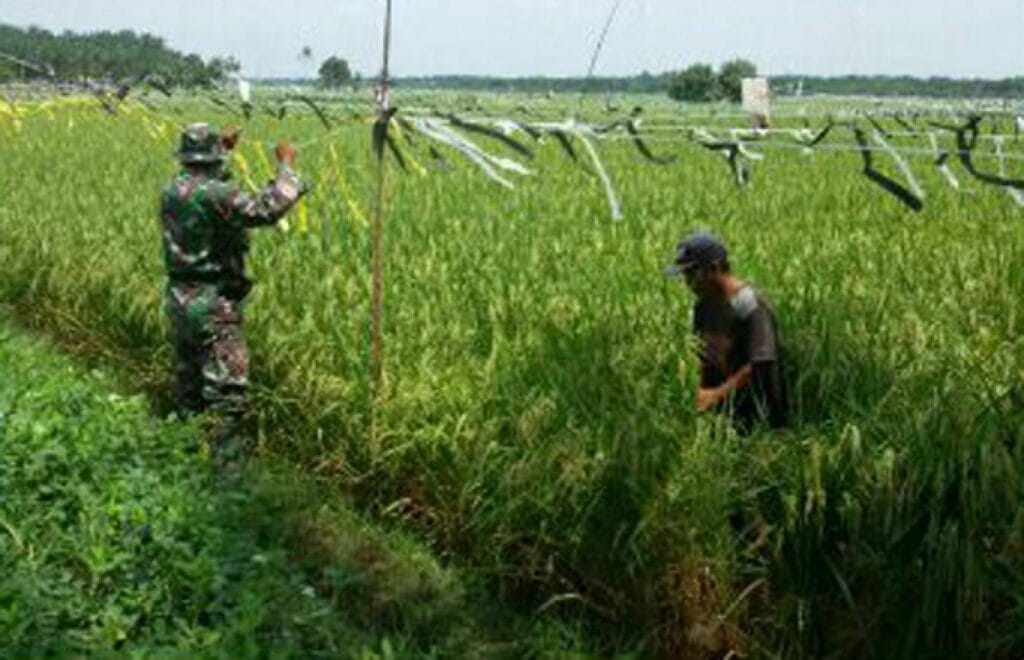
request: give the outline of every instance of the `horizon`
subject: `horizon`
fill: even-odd
[[[996,80],[1021,76],[1024,59],[1024,4],[1016,0],[989,0],[983,16],[958,10],[954,0],[859,0],[822,7],[808,0],[736,0],[707,7],[666,0],[624,0],[613,22],[594,75],[602,79],[678,70],[698,61],[717,65],[736,56],[751,60],[767,76],[841,77],[870,76]],[[150,0],[0,0],[0,22],[20,27],[33,26],[59,33],[130,29],[160,37],[172,49],[205,57],[234,55],[243,65],[243,74],[253,79],[311,79],[326,56],[337,55],[349,61],[354,71],[372,77],[379,69],[383,1],[298,0],[288,7],[240,0],[180,0],[172,9]],[[582,78],[613,3],[578,0],[492,0],[483,7],[465,0],[424,0],[395,6],[392,66],[396,78],[463,76],[498,78]],[[299,55],[307,46],[314,54],[308,59]]]

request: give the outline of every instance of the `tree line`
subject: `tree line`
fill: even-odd
[[[771,81],[773,90],[780,95],[792,95],[799,89],[805,94],[857,95],[890,96],[918,96],[938,98],[993,98],[1012,99],[1024,96],[1024,76],[999,79],[986,79],[982,78],[962,79],[943,77],[920,78],[909,76],[856,76],[812,77],[788,75],[773,77]]]
[[[104,31],[82,34],[67,31],[59,34],[35,27],[23,28],[0,24],[0,83],[38,78],[46,73],[57,79],[66,81],[107,79],[118,80],[158,76],[167,84],[184,87],[204,87],[221,81],[229,74],[238,70],[240,64],[232,58],[217,57],[206,60],[196,54],[185,54],[168,47],[161,38],[147,34],[138,34],[132,31]]]
[[[663,93],[668,89],[673,73],[652,74],[648,71],[634,76],[614,77],[551,77],[543,76],[501,77],[465,75],[409,76],[398,77],[395,81],[396,86],[414,89],[458,90],[496,92],[516,92],[542,94],[549,92],[563,93],[578,92],[627,94],[632,93]]]
[[[223,81],[229,74],[239,71],[240,64],[233,57],[216,57],[206,60],[196,54],[185,54],[168,47],[161,37],[129,31],[102,31],[85,34],[69,32],[54,33],[36,27],[22,28],[0,24],[0,83],[38,78],[43,70],[59,80],[102,79],[122,80],[155,75],[171,86],[206,87]],[[406,88],[528,93],[665,94],[682,101],[739,100],[741,79],[757,73],[757,67],[747,60],[733,59],[716,70],[709,64],[697,63],[676,71],[616,77],[552,77],[540,76],[506,77],[455,75],[398,77],[395,85]],[[1024,97],[1024,77],[997,79],[958,79],[943,77],[920,78],[909,76],[818,76],[784,75],[771,77],[771,89],[776,96],[822,94],[888,96],[916,96],[940,98],[986,97],[1011,99]],[[322,62],[317,82],[327,88],[372,81],[372,77],[362,81],[344,59],[333,56]]]
[[[740,58],[725,63],[716,71],[712,65],[704,63],[692,64],[677,72],[644,73],[622,77],[568,77],[556,78],[540,76],[500,77],[457,75],[399,77],[395,82],[397,86],[413,89],[438,89],[492,92],[630,94],[666,94],[681,101],[695,101],[740,100],[741,78],[756,75],[757,66]],[[995,98],[1012,99],[1024,97],[1024,76],[1000,79],[896,76],[822,76],[783,75],[768,77],[774,96],[810,95],[817,94],[873,96],[916,96],[936,98]]]

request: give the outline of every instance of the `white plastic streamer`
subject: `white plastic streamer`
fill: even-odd
[[[815,136],[811,130],[807,128],[800,129],[797,129],[790,132],[795,140],[801,143],[807,143],[813,140]],[[802,153],[807,154],[813,154],[814,150],[811,147],[803,146]]]
[[[598,174],[604,186],[613,221],[620,221],[623,217],[621,205],[610,178],[594,146],[584,134],[584,130],[591,131],[586,127],[571,120],[562,125],[562,129],[578,138],[585,147]]]
[[[952,188],[959,190],[961,185],[953,173],[949,168],[947,163],[944,162],[937,167]],[[941,152],[939,148],[938,141],[934,133],[930,131],[927,134],[929,138],[936,160],[941,156]]]
[[[251,84],[241,76],[237,74],[233,75],[237,83],[237,88],[239,96],[244,103],[251,103]]]
[[[702,142],[716,142],[717,138],[714,136],[707,130],[703,128],[696,128],[692,130],[692,135]]]
[[[508,189],[514,189],[515,186],[498,172],[497,168],[525,176],[533,174],[521,164],[514,160],[489,154],[469,139],[437,120],[426,118],[414,118],[409,121],[416,130],[425,136],[452,147],[464,155],[481,169],[490,178]]]
[[[737,144],[739,153],[745,157],[753,161],[759,161],[764,159],[764,154],[759,153],[748,150],[743,140],[752,134],[751,131],[740,129],[731,129],[730,134],[733,141]],[[758,131],[753,133],[755,136],[759,135]]]
[[[518,133],[526,133],[515,121],[500,118],[493,120],[494,126],[504,134],[507,136]]]
[[[912,192],[921,200],[925,199],[925,193],[913,173],[906,161],[880,134],[877,130],[872,130],[872,137],[879,146],[894,159],[904,178]]]
[[[1006,170],[1003,149],[1003,140],[999,139],[993,141],[998,164],[998,170],[1001,177],[1006,178]],[[1018,206],[1024,206],[1024,191],[1010,186],[1002,186]]]

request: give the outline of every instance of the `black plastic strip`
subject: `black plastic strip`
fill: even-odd
[[[907,188],[897,181],[881,173],[874,168],[872,151],[863,129],[854,125],[851,129],[860,148],[863,161],[863,173],[881,187],[895,196],[907,206],[917,212],[923,210],[923,201]]]
[[[626,130],[632,136],[632,140],[639,151],[645,158],[654,163],[661,165],[668,165],[676,162],[677,158],[675,155],[660,156],[654,155],[641,137],[637,126],[635,120],[631,120],[626,123]]]
[[[902,127],[909,132],[916,134],[920,132],[918,128],[906,120],[901,115],[897,113],[893,113],[891,116],[894,121],[898,123]]]
[[[717,141],[713,142],[699,142],[704,148],[714,151],[727,151],[727,162],[738,186],[746,186],[750,181],[750,173],[742,159],[742,155],[740,152],[740,146],[738,142]]]
[[[972,152],[977,143],[980,122],[982,117],[977,115],[970,118],[965,125],[956,129],[958,156],[965,169],[974,177],[986,183],[1018,189],[1024,189],[1024,180],[1012,179],[989,173],[979,171],[973,163]]]
[[[623,127],[627,127],[630,122],[626,120],[617,120],[607,125],[594,127],[594,132],[600,134],[605,134]]]
[[[554,129],[549,132],[554,135],[561,147],[574,162],[578,162],[578,156],[572,144],[570,137],[563,131],[556,129]]]
[[[529,135],[533,139],[536,141],[540,139],[542,135],[540,131],[534,127],[526,123],[522,122],[515,122],[517,127],[519,128]]]
[[[387,145],[403,172],[408,172],[408,168],[406,164],[405,158],[395,141],[393,135],[388,131],[385,132],[385,140]]]
[[[218,106],[227,110],[231,113],[235,115],[240,115],[239,111],[231,105],[222,99],[216,96],[212,96],[208,98],[212,103]]]
[[[411,123],[407,120],[401,117],[397,117],[396,120],[402,130],[403,137],[408,144],[413,148],[417,148],[417,143],[414,137],[415,130]]]
[[[810,141],[799,141],[803,146],[808,148],[812,148],[816,146],[824,140],[835,126],[834,122],[828,122]]]
[[[328,118],[323,110],[310,98],[304,95],[294,97],[311,108],[327,130],[332,130],[332,126]]]
[[[521,143],[498,130],[486,126],[463,120],[453,114],[447,114],[442,116],[449,121],[452,125],[466,131],[486,136],[499,141],[529,159],[534,159],[534,152]]]
[[[865,117],[870,124],[881,134],[883,138],[887,139],[891,138],[891,135],[887,129],[871,115],[865,114]]]
[[[452,169],[452,167],[449,163],[435,146],[429,145],[428,149],[430,155],[437,164],[440,169],[445,170]]]

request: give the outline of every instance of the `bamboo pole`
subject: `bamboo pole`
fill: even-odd
[[[377,95],[378,117],[375,131],[376,167],[376,195],[371,232],[372,267],[371,282],[371,388],[373,416],[371,433],[375,442],[377,437],[377,414],[378,400],[382,392],[384,350],[382,333],[384,306],[383,237],[387,179],[383,145],[377,141],[377,131],[387,131],[390,108],[390,83],[389,70],[392,4],[391,0],[387,0],[384,24],[383,61]]]

